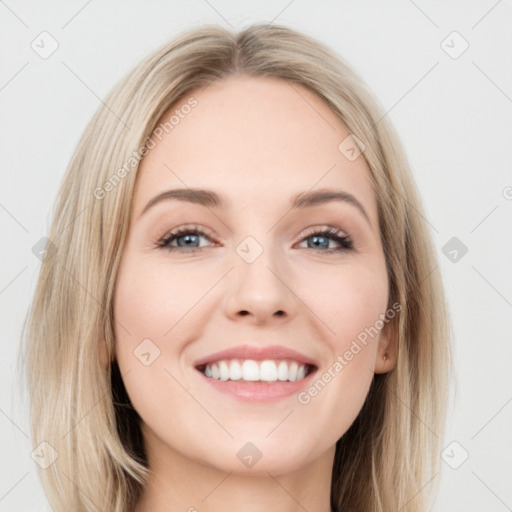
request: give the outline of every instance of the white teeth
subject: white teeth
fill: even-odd
[[[239,380],[243,377],[242,368],[238,361],[232,361],[230,367],[230,380]]]
[[[246,381],[259,381],[259,371],[258,362],[251,360],[245,360],[242,365],[242,379]]]
[[[229,379],[230,375],[230,371],[228,366],[226,362],[221,360],[219,364],[220,380],[225,381]]]
[[[272,382],[277,380],[277,368],[275,362],[270,360],[266,360],[261,363],[260,368],[260,380]]]
[[[280,361],[277,370],[277,376],[278,380],[283,381],[289,380],[288,379],[288,366],[286,362],[284,361]]]
[[[289,381],[293,382],[305,378],[307,365],[301,364],[295,361],[288,361],[282,360],[278,361],[270,360],[259,361],[251,360],[224,360],[218,361],[214,364],[207,364],[204,370],[205,376],[223,381],[232,380],[240,380],[252,382],[261,381],[268,382],[285,381]]]
[[[294,381],[297,380],[297,373],[298,365],[296,362],[292,362],[290,366],[289,367],[288,376],[290,381]]]

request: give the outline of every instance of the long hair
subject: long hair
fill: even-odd
[[[325,101],[351,134],[363,142],[377,204],[381,237],[389,282],[389,306],[397,301],[403,308],[391,323],[398,343],[398,362],[390,373],[375,375],[362,410],[347,432],[337,441],[332,475],[331,502],[333,509],[354,512],[424,512],[437,488],[452,360],[450,341],[451,331],[434,245],[424,217],[422,204],[401,144],[385,113],[362,81],[334,52],[309,36],[283,26],[254,24],[236,33],[211,24],[182,33],[147,57],[117,84],[94,115],[78,143],[58,192],[45,259],[41,266],[33,302],[23,324],[24,362],[30,400],[31,428],[34,447],[47,442],[48,467],[38,469],[45,493],[55,512],[108,510],[119,512],[132,511],[150,473],[143,447],[139,416],[131,406],[114,355],[113,292],[121,256],[129,228],[128,220],[140,159],[161,116],[175,103],[188,98],[195,89],[238,74],[281,78],[292,85],[301,84]]]

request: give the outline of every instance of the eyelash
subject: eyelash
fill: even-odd
[[[203,236],[213,243],[212,238],[204,231],[197,227],[192,228],[188,227],[183,227],[166,235],[156,244],[158,248],[166,249],[171,252],[194,253],[205,247],[181,247],[169,246],[172,242],[181,236],[187,234],[191,234]],[[326,229],[315,230],[305,235],[301,240],[301,242],[313,236],[323,236],[332,240],[340,244],[340,247],[328,249],[321,251],[316,251],[329,254],[345,252],[354,250],[354,245],[350,237],[338,230],[333,228],[324,228]]]

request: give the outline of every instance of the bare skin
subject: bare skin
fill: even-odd
[[[374,374],[391,371],[396,362],[395,341],[386,328],[380,331],[305,405],[295,394],[271,403],[245,401],[216,391],[193,366],[194,360],[245,343],[259,346],[284,345],[316,360],[318,377],[327,372],[363,330],[374,325],[388,307],[388,281],[378,222],[377,205],[370,184],[369,168],[362,156],[350,162],[337,148],[350,133],[320,99],[301,86],[276,79],[241,76],[218,82],[190,94],[199,102],[142,160],[132,207],[129,236],[123,253],[115,290],[114,315],[125,330],[116,325],[116,356],[131,401],[142,419],[145,448],[153,475],[136,508],[136,512],[192,511],[205,512],[244,511],[329,512],[331,479],[336,441],[347,431],[361,409]],[[147,202],[163,191],[176,188],[213,189],[226,203],[218,209],[175,199],[158,202],[142,214]],[[333,201],[304,209],[290,209],[290,199],[300,193],[322,189],[345,191],[359,200],[369,219],[349,201]],[[250,264],[235,250],[249,235],[263,252]],[[170,243],[174,250],[156,245],[164,236],[184,226],[196,252],[182,246],[186,234]],[[328,235],[314,235],[328,226],[351,238],[354,249],[332,252],[342,245]],[[236,453],[250,441],[262,455],[251,468],[243,464]],[[159,356],[146,367],[133,354],[143,339],[148,339],[152,360],[158,346]],[[208,236],[194,234],[194,228],[204,229]]]

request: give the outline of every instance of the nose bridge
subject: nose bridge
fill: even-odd
[[[227,302],[228,314],[235,315],[242,311],[250,313],[262,320],[266,316],[270,317],[277,312],[290,314],[292,305],[291,293],[285,284],[284,267],[278,249],[272,240],[272,232],[267,234],[247,235],[236,247],[233,262],[233,269]]]
[[[251,286],[258,286],[258,284],[265,287],[271,286],[272,288],[280,286],[280,281],[275,277],[276,268],[282,266],[276,245],[272,240],[272,233],[263,235],[259,233],[258,239],[252,235],[247,236],[235,247],[236,257],[234,263],[237,277],[243,281],[251,281]]]
[[[268,219],[272,214],[268,211],[262,211],[262,205],[251,202],[245,202],[237,223],[237,233],[244,236],[235,247],[236,257],[235,264],[242,262],[239,266],[243,268],[247,266],[247,270],[251,270],[251,267],[254,263],[259,272],[270,272],[267,265],[272,268],[278,264],[279,254],[279,248],[274,239],[275,235],[275,230],[273,226],[274,219]]]

